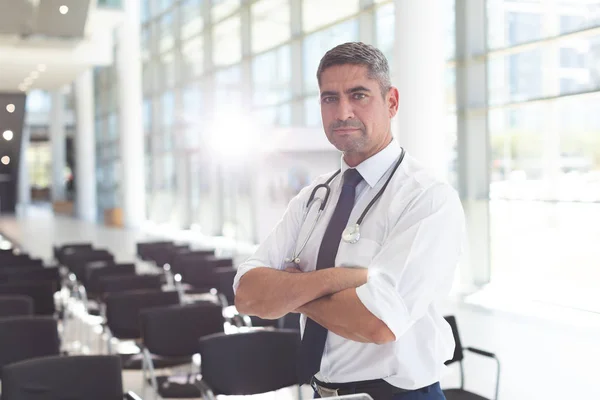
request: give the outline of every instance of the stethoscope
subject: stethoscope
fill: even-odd
[[[296,242],[294,253],[291,258],[286,258],[284,262],[289,263],[299,264],[300,260],[299,256],[306,246],[327,204],[331,191],[330,183],[342,172],[339,170],[329,177],[325,183],[316,185],[312,191],[304,211],[302,222],[303,225],[315,204],[319,204],[316,217],[306,237],[298,249]],[[401,154],[385,184],[383,186],[367,206],[360,216],[356,223],[345,228],[342,234],[342,238],[346,243],[355,244],[359,242],[361,236],[360,231],[360,226],[368,212],[377,201],[381,197],[392,178],[395,172],[402,162],[406,151],[402,149]],[[317,192],[321,189],[325,189],[325,194],[322,199],[316,196]]]

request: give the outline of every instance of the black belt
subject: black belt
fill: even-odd
[[[436,385],[437,383],[431,385],[423,388],[413,390],[409,390],[396,387],[381,379],[362,381],[343,383],[328,383],[322,382],[313,377],[310,383],[312,387],[321,397],[362,393],[368,394],[376,400],[382,400],[391,399],[395,394],[422,391],[429,391],[430,387]]]

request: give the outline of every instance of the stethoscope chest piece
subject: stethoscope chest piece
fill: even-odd
[[[358,242],[360,238],[360,228],[359,224],[354,224],[356,225],[349,226],[343,231],[342,236],[343,240],[348,243],[354,244]]]

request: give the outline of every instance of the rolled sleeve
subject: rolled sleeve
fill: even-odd
[[[445,184],[438,184],[426,190],[398,220],[383,245],[370,264],[367,283],[356,289],[357,295],[365,307],[375,316],[384,322],[394,334],[397,340],[420,318],[424,316],[433,303],[448,296],[452,285],[454,273],[460,258],[465,235],[464,213],[459,199],[454,189]]]
[[[233,284],[234,293],[236,293],[242,276],[254,268],[265,267],[276,269],[284,269],[284,259],[290,254],[298,236],[302,221],[303,209],[308,188],[301,189],[300,193],[291,200],[282,218],[263,242],[259,246],[254,254],[247,260],[239,266]]]

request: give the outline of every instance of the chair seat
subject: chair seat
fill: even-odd
[[[473,393],[464,390],[458,389],[444,389],[443,392],[447,400],[489,400],[489,399]]]
[[[154,355],[152,356],[153,365],[155,369],[160,369],[174,367],[191,363],[191,357],[175,358],[165,358]],[[125,370],[142,370],[142,353],[136,354],[118,354],[121,358],[122,362],[122,368]]]
[[[158,394],[163,398],[197,398],[201,397],[201,393],[197,386],[193,383],[182,383],[178,380],[183,377],[163,376],[157,376]],[[150,379],[148,384],[151,384]]]

